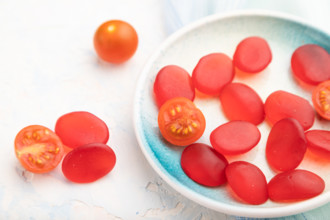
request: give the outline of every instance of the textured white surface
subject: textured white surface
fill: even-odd
[[[235,219],[202,207],[186,199],[163,182],[147,163],[139,148],[134,134],[132,122],[132,104],[136,81],[143,66],[151,54],[167,36],[165,21],[167,16],[162,0],[123,0],[119,1],[111,0],[82,1],[74,0],[63,1],[37,0],[26,1],[18,0],[0,0],[0,100],[2,104],[0,108],[0,132],[1,136],[0,159],[0,219],[128,219]],[[15,135],[22,127],[32,124],[40,124],[53,129],[57,118],[63,114],[75,110],[90,111],[105,121],[110,128],[110,139],[108,143],[117,154],[117,165],[110,174],[98,181],[90,184],[72,184],[64,178],[59,167],[49,174],[35,175],[25,171],[21,168],[14,155],[13,144]],[[92,40],[94,32],[100,23],[112,19],[122,19],[132,24],[137,30],[139,37],[139,47],[133,58],[123,65],[116,66],[104,63],[97,58],[93,49]],[[305,16],[315,24],[330,29],[329,24],[325,20],[324,6],[318,7],[321,11],[310,11],[309,7],[299,5],[299,15]],[[317,213],[325,213],[329,205],[300,216],[296,216],[297,219],[310,217]],[[291,12],[282,5],[286,12]],[[263,9],[268,7],[263,3]],[[272,9],[274,2],[268,9]]]

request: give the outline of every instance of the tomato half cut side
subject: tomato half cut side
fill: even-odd
[[[327,120],[330,120],[330,80],[327,80],[318,85],[313,91],[313,93],[312,98],[314,107],[318,114],[323,118]]]
[[[159,107],[163,104],[168,100],[172,98],[179,97],[185,97],[192,101],[194,100],[195,94],[195,89],[193,85],[191,77],[188,72],[184,69],[178,66],[174,65],[167,65],[160,70],[157,75],[153,87],[156,102],[158,107]]]
[[[202,112],[197,108],[193,102],[186,98],[182,97],[178,97],[169,100],[163,104],[159,111],[158,118],[158,123],[160,131],[163,137],[169,142],[174,145],[185,146],[193,143],[199,139],[203,135],[205,128],[205,118]]]
[[[47,128],[43,126],[39,125],[30,125],[20,130],[15,139],[15,148],[16,156],[24,168],[29,171],[35,173],[44,173],[48,172],[52,170],[59,164],[62,159],[64,152],[63,145],[60,139],[54,132]]]
[[[109,131],[107,126],[104,121],[99,118],[93,114],[88,112],[82,111],[75,111],[77,112],[72,112],[62,115],[56,122],[55,129],[55,133],[60,137],[62,141],[67,147],[74,148],[91,143],[107,143],[109,136]]]

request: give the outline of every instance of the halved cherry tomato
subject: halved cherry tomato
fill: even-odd
[[[325,119],[330,120],[330,80],[326,80],[328,81],[325,81],[320,84],[314,89],[312,97],[314,107],[319,115]]]
[[[169,65],[162,68],[158,73],[155,79],[153,88],[156,101],[158,108],[168,100],[172,98],[179,97],[185,97],[192,101],[194,100],[195,94],[195,89],[193,85],[192,80],[188,72],[184,69],[178,66],[174,65]]]
[[[62,159],[64,152],[63,146],[61,141],[59,137],[52,131],[44,126],[38,125],[31,125],[22,129],[17,135],[15,139],[15,148],[16,156],[24,168],[29,171],[35,173],[44,173],[48,172],[52,170],[59,164]]]
[[[107,145],[100,143],[93,143],[78,147],[69,152],[65,157],[62,163],[62,169],[64,176],[68,179],[73,182],[80,183],[87,183],[95,181],[99,179],[109,173],[114,167],[116,163],[116,157],[114,151]]]
[[[222,154],[227,155],[235,155],[244,153],[250,150],[257,145],[261,137],[261,135],[257,126],[249,122],[245,121],[231,121],[221,125],[212,131],[210,136],[210,140],[211,144],[215,150]]]
[[[188,145],[193,143],[201,137],[204,132],[205,128],[205,119],[203,113],[197,108],[193,102],[186,98],[182,97],[178,97],[169,100],[163,104],[159,111],[158,118],[158,123],[160,131],[163,137],[169,142],[175,145],[182,146]]]
[[[260,124],[264,120],[265,116],[264,109],[264,105],[262,100],[258,94],[250,87],[242,83],[230,83],[223,88],[220,94],[220,99],[222,108],[226,116],[231,120],[243,120],[248,121],[256,125]]]
[[[256,166],[248,162],[242,161],[237,161],[230,163],[227,167],[225,171],[227,180],[229,185],[239,198],[250,204],[257,205],[266,202],[268,198],[267,183],[265,176],[261,170]]]
[[[254,36],[243,39],[238,45],[234,54],[233,59],[234,65],[239,69],[244,72],[249,73],[257,73],[261,71],[266,68],[272,59],[272,55],[271,50],[266,40],[260,37]]]
[[[284,118],[294,118],[299,121],[305,130],[309,129],[313,125],[315,118],[315,113],[313,108],[311,104],[305,99],[301,97],[291,93],[279,90],[274,92],[269,95],[265,102],[265,111],[266,117],[271,124],[274,124],[278,121]]]
[[[323,179],[317,175],[311,172],[306,170],[302,170],[298,169],[299,170],[293,170],[280,173],[275,176],[269,181],[268,186],[269,198],[274,201],[281,202],[291,202],[299,200],[303,200],[311,198],[316,196],[322,193],[325,187],[325,183]]]
[[[223,87],[224,86],[232,81],[234,77],[234,69],[232,61],[226,54],[220,53],[212,53],[201,58],[194,69],[192,74],[192,78],[195,88],[201,92],[210,95],[218,95]]]
[[[194,143],[185,148],[181,156],[181,166],[183,170],[187,175],[189,177],[196,182],[203,185],[208,186],[218,186],[224,184],[226,181],[225,173],[225,169],[228,163],[225,157],[206,144],[198,143]]]
[[[320,155],[324,156],[329,159],[330,159],[330,131],[326,130],[310,130],[305,133],[305,134],[307,142],[307,148],[311,150],[313,152]]]
[[[266,149],[266,157],[269,165],[277,171],[283,171],[292,170],[296,168],[302,161],[306,151],[306,140],[303,128],[299,122],[295,119],[291,118],[285,118],[275,123],[270,132],[267,140]]]
[[[131,58],[134,54],[137,48],[138,44],[138,36],[134,28],[128,23],[124,21],[118,20],[111,20],[106,22],[99,26],[95,33],[94,38],[94,47],[99,57],[105,61],[116,64],[124,62]]]
[[[299,79],[307,83],[312,85],[316,85],[326,80],[330,80],[330,56],[327,51],[323,48],[317,45],[313,44],[307,44],[302,46],[301,46],[295,50],[291,58],[291,66],[293,74]]]
[[[70,148],[74,148],[91,143],[107,143],[109,136],[109,131],[107,126],[104,121],[99,118],[93,114],[88,112],[82,111],[78,111],[76,112],[71,112],[64,115],[59,118],[56,123],[55,128],[55,132],[61,139],[63,143]]]

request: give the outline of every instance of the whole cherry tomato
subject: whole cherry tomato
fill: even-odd
[[[158,118],[158,123],[160,131],[163,137],[169,142],[175,145],[181,146],[185,146],[193,143],[201,137],[204,132],[206,123],[203,113],[197,108],[193,102],[186,98],[182,97],[178,97],[169,100],[162,105],[159,111]]]
[[[262,171],[256,166],[248,162],[242,161],[237,161],[230,163],[227,167],[225,171],[227,180],[229,185],[239,198],[250,204],[257,205],[266,202],[268,198],[267,183],[266,179]]]
[[[325,119],[330,120],[330,80],[328,80],[321,83],[314,89],[312,97],[314,107],[317,112],[321,117]]]
[[[59,164],[62,159],[64,152],[63,146],[61,141],[59,137],[52,131],[44,126],[38,125],[32,125],[24,128],[18,133],[15,139],[15,148],[16,156],[22,165],[25,169],[34,173],[44,173],[48,172],[52,170]]]
[[[195,89],[193,85],[192,80],[188,72],[182,68],[178,66],[174,65],[167,65],[160,70],[156,76],[153,88],[156,102],[159,108],[163,104],[168,100],[172,98],[179,97],[185,97],[192,101],[194,100],[195,94]]]
[[[55,132],[62,140],[63,144],[71,148],[74,148],[91,143],[107,143],[109,136],[109,131],[107,126],[104,121],[99,118],[93,114],[88,112],[82,111],[77,111],[75,112],[71,112],[61,116],[57,121],[55,127]]]
[[[224,184],[226,181],[225,173],[225,169],[228,163],[225,157],[216,151],[211,147],[205,144],[199,143],[194,143],[185,148],[181,156],[181,166],[183,170],[187,175],[189,177],[196,182],[203,185],[208,186],[218,186]]]
[[[93,143],[78,147],[69,152],[65,157],[62,163],[62,172],[66,178],[73,182],[82,183],[87,183],[95,181],[109,173],[114,167],[116,163],[116,156],[113,150],[108,146],[104,144],[100,143]]]
[[[134,28],[128,23],[124,21],[118,20],[111,20],[106,22],[99,26],[95,33],[94,38],[94,47],[99,57],[103,60],[112,63],[118,64],[126,61],[133,56],[137,48],[138,44],[138,36]]]
[[[311,198],[316,196],[322,193],[325,187],[325,183],[323,179],[317,175],[311,172],[306,170],[302,170],[298,169],[299,170],[292,170],[280,173],[275,176],[269,181],[268,186],[269,198],[274,201],[281,202],[291,202],[299,200],[303,200]]]

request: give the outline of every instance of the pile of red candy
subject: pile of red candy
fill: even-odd
[[[214,187],[227,183],[235,194],[241,201],[251,204],[261,204],[270,199],[277,202],[289,202],[302,200],[314,197],[322,193],[325,187],[325,181],[316,174],[306,170],[296,169],[303,159],[307,148],[330,161],[330,130],[310,130],[315,120],[315,110],[325,120],[330,120],[330,56],[326,50],[316,44],[306,44],[296,49],[292,56],[291,63],[292,72],[297,81],[316,86],[313,93],[313,106],[305,99],[297,95],[281,90],[275,91],[269,95],[264,103],[260,96],[250,87],[242,83],[234,83],[235,68],[242,72],[254,74],[262,72],[272,60],[272,54],[268,42],[260,37],[252,36],[241,41],[236,48],[233,59],[222,53],[212,53],[201,58],[195,67],[191,75],[184,69],[176,65],[169,65],[162,68],[158,73],[154,82],[154,95],[156,103],[159,108],[158,119],[159,128],[162,135],[169,143],[179,146],[187,146],[183,151],[181,157],[181,166],[186,175],[196,182],[205,186]],[[212,146],[196,142],[204,133],[206,121],[202,112],[194,105],[195,91],[208,95],[219,97],[222,109],[229,121],[214,129],[210,135],[210,142]],[[261,137],[258,127],[256,127],[266,119],[271,126],[266,145],[266,159],[271,169],[277,173],[268,183],[262,170],[255,165],[245,161],[236,161],[229,163],[225,156],[242,154],[248,152],[257,145]]]

